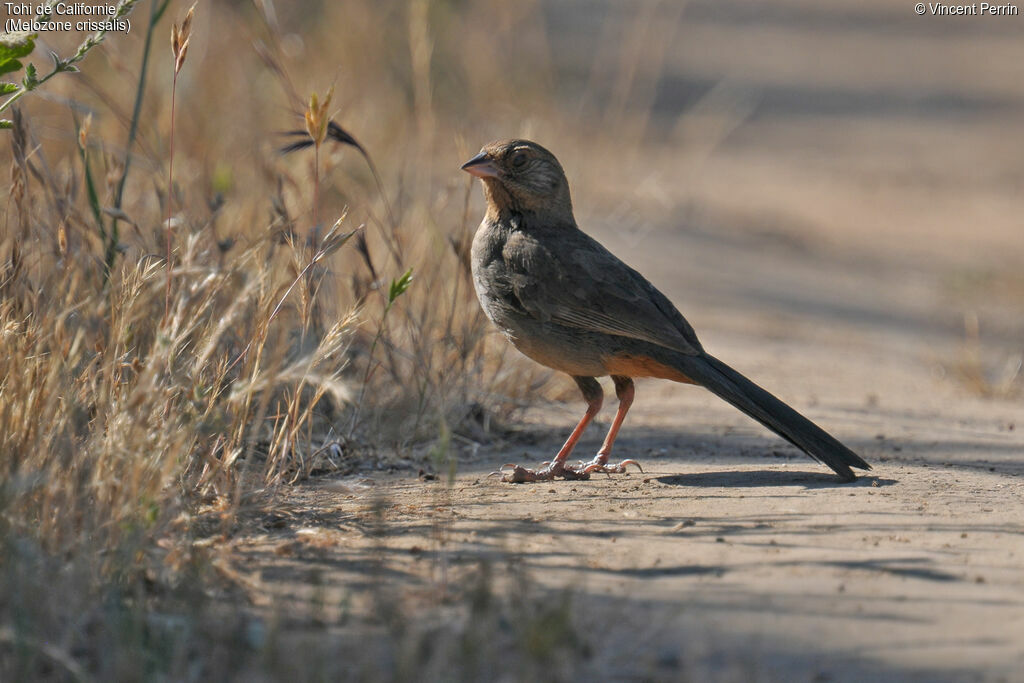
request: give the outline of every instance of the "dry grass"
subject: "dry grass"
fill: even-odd
[[[199,510],[229,531],[240,511],[271,503],[275,488],[318,471],[349,470],[362,461],[437,441],[443,445],[465,425],[479,439],[484,415],[503,415],[544,382],[547,375],[524,373],[487,339],[468,273],[469,184],[450,184],[451,170],[433,160],[436,146],[451,144],[436,134],[429,89],[416,88],[411,110],[403,100],[410,80],[383,77],[395,62],[380,62],[382,41],[359,24],[389,21],[368,2],[315,10],[331,23],[353,26],[349,68],[339,84],[341,111],[312,106],[314,116],[339,115],[381,154],[384,175],[345,146],[316,140],[316,154],[279,155],[277,130],[294,126],[298,100],[288,70],[307,74],[301,89],[318,89],[331,74],[311,48],[295,59],[296,41],[329,37],[283,32],[275,16],[211,5],[197,8],[188,45],[176,37],[173,65],[161,49],[147,54],[142,33],[110,34],[78,73],[45,84],[51,99],[22,98],[6,136],[11,183],[0,239],[0,558],[0,678],[107,678],[188,677],[193,655],[209,663],[202,676],[231,672],[217,657],[252,645],[216,622],[203,597],[218,574],[194,542]],[[420,77],[432,45],[421,2],[391,41],[412,51],[410,79]],[[162,15],[185,10],[155,1],[149,20],[155,45],[164,45]],[[229,25],[262,35],[256,50],[211,28]],[[159,624],[157,614],[184,614],[183,629]],[[145,28],[150,7],[141,6],[132,19]],[[173,176],[167,149],[175,132]],[[373,42],[375,54],[358,54]]]

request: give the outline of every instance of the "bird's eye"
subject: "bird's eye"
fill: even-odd
[[[511,159],[511,165],[515,168],[522,168],[526,164],[527,160],[527,154],[521,151],[514,154]]]

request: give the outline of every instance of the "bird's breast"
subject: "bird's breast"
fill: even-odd
[[[505,328],[500,319],[505,317],[503,310],[507,305],[510,283],[508,268],[502,256],[504,246],[507,240],[507,231],[500,225],[485,219],[475,234],[471,250],[471,268],[474,286],[479,302],[486,315],[500,327]]]

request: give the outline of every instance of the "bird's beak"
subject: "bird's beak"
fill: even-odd
[[[485,152],[481,152],[462,165],[461,169],[479,178],[497,178],[499,174],[498,170],[495,166],[492,159],[489,154]]]

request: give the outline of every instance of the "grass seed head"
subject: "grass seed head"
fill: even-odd
[[[175,62],[175,76],[179,73],[184,64],[190,39],[191,27],[192,20],[194,15],[195,4],[194,2],[186,14],[180,28],[176,23],[172,25],[171,41],[172,51]]]
[[[316,93],[311,93],[309,105],[305,113],[305,119],[307,132],[313,140],[315,145],[319,147],[326,137],[329,122],[328,111],[333,94],[333,85],[325,95],[321,103]]]

